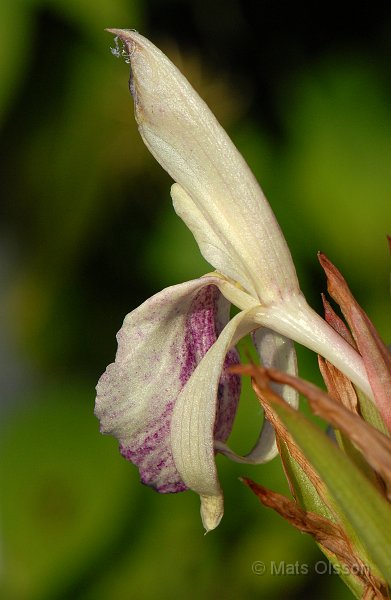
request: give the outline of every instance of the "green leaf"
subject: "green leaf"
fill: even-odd
[[[388,503],[345,454],[334,444],[327,437],[321,430],[310,422],[300,413],[283,404],[273,402],[273,408],[290,433],[294,440],[311,463],[327,486],[332,497],[340,512],[342,521],[349,524],[353,532],[368,552],[368,557],[363,557],[364,562],[372,559],[387,581],[391,583],[391,563],[389,550],[391,546],[391,508]]]
[[[291,455],[285,443],[281,443],[279,450],[285,473],[290,485],[292,494],[301,507],[308,511],[312,512],[329,519],[334,522],[335,518],[327,505],[322,499],[304,470],[299,464]],[[341,578],[357,598],[361,598],[364,591],[363,582],[355,575],[350,573],[346,573],[344,569],[340,568],[341,564],[336,558],[322,546],[322,551],[327,557],[332,564],[336,565]]]
[[[361,414],[364,420],[386,436],[390,437],[390,434],[375,404],[369,399],[356,387],[357,398],[358,397]]]
[[[285,472],[291,487],[292,493],[299,504],[305,510],[310,511],[335,521],[335,518],[325,502],[323,502],[319,494],[308,476],[298,462],[293,458],[285,444],[281,442],[279,450]]]

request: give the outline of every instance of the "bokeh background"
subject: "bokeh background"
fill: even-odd
[[[160,46],[186,74],[225,126],[258,177],[276,213],[291,248],[303,288],[311,304],[318,310],[325,282],[315,255],[320,248],[340,267],[357,297],[388,341],[391,337],[389,314],[389,259],[385,235],[390,232],[391,164],[391,6],[388,2],[360,3],[289,3],[261,0],[2,0],[0,4],[0,81],[1,159],[0,285],[1,289],[0,596],[6,600],[131,599],[171,598],[182,594],[196,599],[301,598],[350,598],[336,574],[316,573],[316,562],[324,559],[310,538],[294,531],[276,515],[261,506],[237,479],[243,473],[279,492],[288,492],[278,460],[255,469],[217,460],[226,498],[226,514],[219,528],[204,538],[200,521],[198,497],[190,493],[162,497],[139,484],[137,470],[118,455],[116,440],[101,436],[93,410],[95,382],[116,353],[115,335],[126,313],[165,286],[196,277],[208,270],[187,230],[170,207],[169,178],[150,157],[139,139],[127,87],[128,65],[110,55],[111,38],[104,27],[136,28]],[[240,451],[247,451],[254,441],[262,414],[246,383],[232,444]],[[307,565],[308,574],[271,576],[270,561]],[[319,382],[315,357],[299,349],[301,374]],[[267,573],[258,577],[251,568],[254,561],[264,561]]]

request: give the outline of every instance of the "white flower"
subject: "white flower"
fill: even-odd
[[[139,467],[142,481],[162,492],[175,492],[189,488],[200,494],[202,521],[207,531],[217,526],[223,514],[223,497],[216,470],[215,452],[219,451],[238,461],[260,463],[273,457],[276,451],[273,430],[267,422],[253,451],[245,457],[236,456],[225,444],[231,430],[240,393],[240,380],[227,369],[239,360],[234,346],[240,338],[251,331],[262,362],[292,372],[297,371],[292,339],[325,356],[367,393],[371,395],[362,360],[307,304],[300,290],[290,252],[272,211],[251,171],[209,109],[174,65],[148,40],[132,30],[109,30],[123,41],[131,68],[130,88],[134,99],[136,118],[142,138],[153,155],[175,181],[171,193],[175,210],[192,232],[203,255],[217,271],[201,278],[165,289],[128,315],[118,335],[118,350],[115,362],[108,367],[97,385],[96,411],[103,432],[115,435],[119,440],[122,454]],[[297,397],[289,387],[279,390],[292,405],[297,406]],[[235,304],[241,311],[230,321],[230,303]]]

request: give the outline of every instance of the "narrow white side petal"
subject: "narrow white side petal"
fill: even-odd
[[[293,341],[265,327],[261,327],[254,332],[252,337],[263,366],[267,368],[272,367],[293,375],[297,375],[297,363],[296,354]],[[274,430],[269,421],[265,420],[259,437],[258,441],[250,453],[244,456],[239,455],[233,451],[226,445],[220,442],[215,443],[216,450],[222,453],[232,460],[236,462],[248,464],[261,464],[272,460],[278,453]],[[299,400],[299,394],[290,386],[273,383],[272,386],[276,392],[286,400],[292,407],[297,408]]]
[[[205,259],[232,280],[237,281],[246,286],[252,297],[257,297],[256,289],[252,281],[251,274],[246,272],[247,269],[246,262],[242,260],[242,256],[238,257],[236,250],[232,245],[236,243],[235,236],[241,236],[240,232],[232,231],[232,238],[227,240],[205,213],[180,184],[176,183],[171,188],[171,195],[175,211],[180,218],[184,221],[196,240]]]
[[[97,386],[96,413],[101,423],[101,430],[118,438],[122,455],[139,467],[142,482],[162,492],[174,492],[187,489],[176,468],[172,455],[170,441],[171,418],[178,395],[205,354],[215,341],[229,318],[229,304],[214,284],[219,283],[219,278],[203,277],[196,280],[168,288],[151,298],[127,316],[118,335],[118,349],[115,362],[106,369]],[[240,389],[237,383],[237,376],[230,374],[220,383],[222,395],[229,406],[234,405],[231,410],[233,418]],[[225,391],[226,386],[230,388],[231,396]]]
[[[171,439],[171,446],[175,464],[185,484],[199,494],[202,498],[202,514],[208,530],[212,529],[218,525],[223,513],[222,491],[218,480],[214,454],[214,434],[216,418],[219,380],[227,352],[242,337],[251,331],[254,327],[253,316],[255,309],[249,309],[238,314],[227,324],[217,340],[206,354],[179,395],[172,416]]]
[[[261,327],[253,332],[253,340],[262,364],[266,368],[275,368],[292,375],[297,375],[298,371],[296,354],[293,341],[290,339],[272,330],[265,327]],[[272,383],[271,386],[277,394],[284,398],[287,403],[297,409],[299,402],[299,395],[292,387],[282,384]]]
[[[267,368],[275,368],[292,375],[298,375],[297,359],[293,341],[278,333],[265,327],[261,327],[253,333],[253,340],[260,358],[262,365]],[[269,421],[265,420],[261,435],[257,445],[252,452],[267,461],[275,457],[278,453],[274,430]],[[293,407],[297,409],[299,402],[299,394],[290,386],[274,383],[271,386],[277,394],[281,396],[285,401]]]
[[[179,71],[158,48],[137,32],[125,30],[109,30],[125,42],[131,65],[131,89],[135,103],[135,114],[143,140],[156,159],[185,192],[176,196],[176,209],[193,232],[204,256],[218,271],[236,280],[251,293],[258,296],[264,305],[290,295],[299,289],[290,253],[275,217],[262,191],[248,166],[210,110]],[[196,224],[201,216],[208,225],[204,229]],[[192,214],[188,212],[190,198],[194,206]]]

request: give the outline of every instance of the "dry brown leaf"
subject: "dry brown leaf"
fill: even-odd
[[[247,478],[240,478],[257,496],[262,504],[276,511],[296,528],[303,532],[313,535],[317,541],[346,563],[351,558],[353,551],[347,540],[342,528],[327,519],[312,512],[306,511],[299,507],[297,503],[278,493],[274,492]]]
[[[320,370],[330,396],[342,403],[347,409],[354,413],[359,414],[358,401],[354,387],[350,380],[340,371],[328,361],[319,356],[318,357],[318,362]]]
[[[388,489],[391,490],[391,439],[386,436],[340,404],[314,385],[291,375],[272,369],[266,369],[252,365],[246,370],[254,379],[260,389],[261,393],[265,393],[268,385],[268,380],[289,385],[307,398],[314,413],[324,419],[347,436],[362,453],[368,463],[384,480]],[[275,394],[272,400],[280,403],[285,402]]]
[[[294,411],[294,409],[288,406],[282,398],[276,394],[270,386],[270,382],[274,381],[290,385],[297,383],[296,388],[300,393],[307,392],[299,385],[307,383],[299,379],[274,370],[252,365],[238,365],[230,368],[234,372],[251,376],[254,390],[260,400],[265,411],[265,415],[275,428],[279,444],[285,444],[290,454],[297,462],[314,487],[323,503],[330,511],[326,519],[332,525],[339,527],[340,519],[334,508],[334,503],[330,496],[328,491],[324,484],[312,467],[280,420],[278,416],[272,408],[273,404],[284,405],[285,410]],[[374,579],[367,571],[361,575],[365,578],[363,582],[366,587],[365,594],[369,594],[367,598],[388,598],[384,582]],[[361,421],[360,417],[355,415],[332,399],[327,397],[332,403],[338,406],[349,415]],[[389,438],[382,435],[388,444]],[[326,516],[316,515],[325,520]],[[316,386],[308,385],[317,391]],[[317,390],[326,397],[322,390]],[[289,482],[292,491],[293,484]],[[325,549],[326,554],[330,551]]]
[[[333,365],[318,355],[318,361],[321,373],[325,382],[328,392],[330,396],[343,404],[347,409],[359,416],[359,407],[357,395],[354,387],[350,380]],[[349,456],[362,471],[378,488],[381,493],[384,493],[385,486],[387,496],[387,486],[376,472],[372,470],[362,453],[356,447],[348,437],[338,430],[336,433],[337,440],[340,446]]]
[[[326,274],[328,282],[328,290],[333,299],[338,303],[354,337],[358,349],[364,361],[368,376],[376,401],[377,406],[387,427],[391,432],[391,356],[372,323],[366,314],[356,301],[342,275],[339,271],[324,254],[318,253],[319,260]]]
[[[384,584],[371,573],[366,565],[356,555],[346,535],[341,527],[322,517],[312,512],[306,511],[299,507],[295,502],[280,494],[272,491],[247,478],[240,478],[255,494],[263,505],[273,509],[298,530],[312,535],[325,550],[335,556],[338,561],[347,567],[351,573],[360,579],[366,587],[366,594],[371,593],[373,598],[386,598]]]
[[[353,347],[357,349],[354,339],[346,324],[344,322],[335,312],[323,294],[321,294],[324,309],[325,313],[325,319],[332,328],[336,331]]]
[[[265,413],[265,416],[274,428],[276,434],[277,444],[280,450],[281,444],[285,444],[291,457],[295,460],[307,477],[335,520],[337,521],[338,517],[334,510],[334,506],[329,494],[328,490],[323,481],[297,445],[290,434],[276,414],[269,405],[269,400],[285,403],[266,383],[262,388],[262,381],[256,381],[254,374],[255,365],[235,365],[230,368],[231,371],[239,374],[251,376],[253,388],[255,393],[261,402]],[[293,484],[290,480],[289,473],[282,458],[284,468],[293,498],[296,497],[296,492]],[[281,458],[284,454],[280,451]]]

